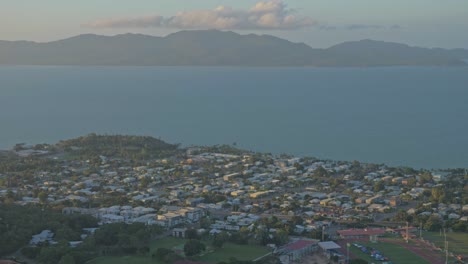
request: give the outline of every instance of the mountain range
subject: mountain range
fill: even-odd
[[[114,66],[294,66],[329,67],[362,67],[385,66],[458,66],[467,65],[468,49],[449,49],[413,47],[403,44],[371,40],[366,40],[346,42],[324,49],[313,48],[303,43],[295,43],[269,35],[241,35],[233,32],[212,30],[201,30],[199,31],[182,31],[163,37],[150,36],[138,34],[127,34],[112,36],[104,36],[89,34],[81,35],[61,40],[44,43],[25,41],[0,41],[0,65],[91,65]]]

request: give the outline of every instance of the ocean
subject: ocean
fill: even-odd
[[[186,146],[193,145],[235,144],[239,147],[256,151],[318,157],[336,160],[354,160],[420,168],[445,168],[468,167],[468,67],[393,67],[371,68],[247,68],[225,67],[94,67],[0,66],[0,149],[7,149],[18,143],[50,143],[91,133],[149,135]]]

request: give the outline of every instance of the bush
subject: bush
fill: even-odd
[[[39,247],[26,247],[21,249],[21,253],[28,258],[33,259],[35,259],[39,254],[41,250],[41,248]]]
[[[166,248],[158,248],[155,253],[152,254],[152,257],[158,260],[164,260],[164,258],[168,255],[172,253],[174,253],[174,251]]]
[[[191,240],[184,244],[184,252],[186,256],[192,256],[196,255],[200,253],[206,249],[206,246],[201,242],[197,240]]]

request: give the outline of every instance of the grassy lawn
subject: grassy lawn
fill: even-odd
[[[208,253],[198,258],[199,261],[215,263],[222,261],[228,261],[232,257],[233,257],[239,260],[252,260],[262,256],[272,251],[269,248],[261,246],[249,245],[241,245],[226,243],[222,248],[217,250],[213,252]]]
[[[107,257],[99,257],[88,262],[86,263],[91,264],[126,264],[130,263],[135,264],[148,264],[152,263],[153,264],[157,264],[157,262],[153,260],[149,257],[128,256],[123,256],[115,257],[105,256]]]
[[[406,249],[398,245],[382,242],[376,243],[369,243],[361,244],[367,247],[371,247],[381,251],[384,256],[388,257],[391,262],[395,263],[401,263],[424,264],[430,264],[430,263]],[[353,245],[351,245],[350,250],[352,252],[357,256],[364,259],[370,263],[376,263],[380,262],[371,258],[370,255],[364,253],[359,249]]]
[[[210,247],[209,242],[203,241],[207,246],[207,251],[201,256],[195,257],[196,260],[211,263],[217,263],[221,261],[228,261],[232,256],[239,260],[252,260],[262,256],[272,251],[267,247],[252,245],[240,245],[229,243],[224,244],[223,248],[215,250]],[[99,257],[87,263],[90,264],[125,264],[129,263],[136,264],[159,264],[149,256],[124,256],[122,257]],[[176,250],[183,250],[183,246],[187,240],[169,237],[163,239],[154,241],[150,245],[150,253],[155,252],[157,248],[162,248],[160,247]]]
[[[363,259],[370,263],[372,263],[374,260],[368,255],[364,253],[358,248],[352,245],[349,248],[350,252],[352,253],[359,258]],[[351,255],[350,258],[352,258]]]
[[[150,252],[156,251],[157,248],[163,248],[174,249],[174,247],[180,248],[181,246],[183,251],[183,245],[188,241],[185,239],[183,239],[171,237],[166,237],[168,238],[165,238],[153,241],[150,245]]]
[[[458,254],[468,254],[468,234],[466,233],[447,233],[447,240],[449,244],[449,251]],[[432,241],[435,245],[439,247],[444,248],[444,234],[441,235],[440,232],[424,232],[423,234],[423,238],[427,240]]]

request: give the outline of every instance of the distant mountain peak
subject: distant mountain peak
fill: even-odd
[[[16,42],[0,41],[0,64],[8,65],[132,65],[175,66],[179,65],[208,66],[320,66],[335,67],[389,66],[406,65],[467,65],[463,60],[468,58],[468,50],[462,49],[447,50],[412,47],[405,44],[367,39],[345,42],[326,49],[314,49],[303,43],[296,43],[270,35],[259,35],[253,34],[243,35],[230,31],[214,30],[185,30],[170,34],[165,37],[160,37],[129,33],[112,36],[104,36],[93,34],[84,34],[61,40],[45,43],[40,43],[20,41]]]

